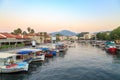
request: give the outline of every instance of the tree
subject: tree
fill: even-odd
[[[81,36],[82,38],[81,33],[80,33],[76,35],[78,38],[79,41],[80,39]]]
[[[31,34],[35,33],[34,29],[31,29],[29,26],[27,29],[28,33],[32,33]]]
[[[120,38],[120,25],[119,27],[113,30],[110,34],[112,40],[119,40]]]
[[[28,33],[25,31],[24,30],[22,34],[25,35]]]
[[[62,35],[58,33],[57,35],[56,33],[56,40],[57,42],[60,41],[60,36],[62,36]]]
[[[100,32],[96,34],[97,39],[100,40],[111,40],[110,34],[111,33],[107,31],[105,32]]]
[[[19,28],[16,29],[11,33],[16,34],[22,34],[22,30]]]
[[[22,31],[19,27],[17,30],[20,35],[22,32]]]
[[[29,27],[28,26],[27,31],[30,33],[31,32],[31,28]]]
[[[31,34],[35,33],[34,29],[31,29],[30,33],[33,33]]]

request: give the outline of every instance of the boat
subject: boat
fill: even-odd
[[[45,55],[45,57],[53,57],[54,55],[49,48],[43,47],[37,49],[42,49],[42,50]]]
[[[110,42],[106,42],[105,50],[110,53],[116,53],[117,48],[116,47],[115,43],[111,41]]]
[[[45,59],[45,55],[42,51],[41,49],[37,49],[27,48],[25,49],[21,49],[24,51],[31,51],[31,52],[33,56],[32,61],[44,61]]]
[[[26,50],[22,49],[17,52],[15,53],[19,54],[18,58],[24,62],[31,63],[34,56],[35,55],[33,55],[31,50]]]
[[[67,45],[66,45],[63,43],[59,42],[54,44],[55,48],[54,48],[56,51],[63,52],[67,50]]]
[[[7,53],[2,53],[1,51],[0,56],[0,73],[12,73],[24,71],[28,71],[29,65],[27,62],[25,62],[17,60],[17,57],[15,56],[19,56],[17,54]]]

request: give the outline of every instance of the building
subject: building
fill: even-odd
[[[26,36],[14,35],[15,34],[5,33],[0,33],[0,48],[4,48],[9,47],[7,48],[12,47],[22,46],[26,45],[27,42],[27,45],[29,41],[30,43],[31,39]]]
[[[89,34],[84,34],[84,38],[83,36],[84,40],[88,40],[93,39],[97,36],[96,35],[91,33],[87,33]]]
[[[27,36],[31,38],[31,39],[36,41],[37,45],[38,44],[46,43],[51,41],[51,36],[46,32],[38,32],[40,33],[27,34]]]

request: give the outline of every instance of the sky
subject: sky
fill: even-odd
[[[120,0],[0,0],[0,32],[11,32],[15,29],[20,28],[24,31],[27,31],[27,27],[30,27],[34,29],[36,33],[37,32],[53,32],[63,30],[70,30],[76,32],[92,32],[105,31],[112,30],[120,26]]]

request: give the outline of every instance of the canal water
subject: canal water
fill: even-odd
[[[46,62],[38,62],[32,63],[30,64],[30,68],[28,72],[15,73],[11,74],[0,74],[0,80],[120,80],[120,54],[114,55],[107,53],[103,50],[99,48],[91,46],[90,44],[76,44],[76,46],[74,47],[69,48],[67,52],[65,53],[58,53],[57,56],[56,56],[52,58],[48,58],[44,61]]]

